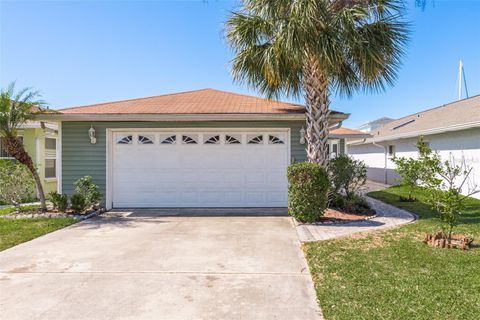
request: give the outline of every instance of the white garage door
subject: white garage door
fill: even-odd
[[[254,131],[246,132],[218,130],[207,130],[202,132],[184,131],[142,132],[114,132],[112,138],[113,147],[111,176],[113,208],[128,207],[287,207],[287,186],[286,171],[289,161],[289,142],[288,131]]]

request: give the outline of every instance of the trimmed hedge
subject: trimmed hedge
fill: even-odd
[[[86,201],[85,197],[82,194],[76,193],[72,195],[70,200],[71,202],[71,209],[76,213],[83,213],[83,212],[87,207]]]
[[[304,222],[315,222],[323,215],[328,203],[328,195],[330,183],[327,171],[322,167],[315,163],[295,163],[288,167],[287,173],[289,185],[288,190],[289,194],[288,207],[289,214],[298,220]]]

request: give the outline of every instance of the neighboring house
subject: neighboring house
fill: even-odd
[[[43,123],[35,121],[30,121],[23,125],[18,130],[18,136],[22,139],[25,149],[31,157],[38,170],[39,174],[45,193],[57,190],[57,171],[56,167],[57,157],[57,150],[56,150],[58,130],[57,125],[52,123]],[[5,150],[1,136],[0,139],[0,159],[12,159]]]
[[[418,138],[422,136],[432,149],[438,151],[443,160],[448,160],[451,154],[459,163],[463,158],[468,166],[473,167],[473,172],[470,183],[475,183],[480,186],[480,95],[470,98],[451,103],[435,108],[416,113],[390,122],[371,133],[373,137],[360,141],[352,142],[348,144],[349,154],[364,161],[368,167],[368,177],[373,180],[391,184],[397,184],[399,177],[395,170],[395,165],[391,160],[392,156],[403,157],[418,157],[418,152],[415,146]],[[468,187],[466,183],[464,191]],[[480,197],[478,193],[475,197]]]
[[[348,154],[348,143],[352,141],[357,141],[360,139],[371,137],[371,135],[367,133],[357,130],[355,130],[343,127],[341,127],[331,130],[330,129],[329,140],[329,150],[330,158],[334,158],[336,156],[340,154]]]
[[[61,192],[73,194],[73,182],[84,175],[91,175],[104,193],[106,208],[139,207],[287,207],[287,188],[286,169],[291,162],[306,161],[305,138],[301,134],[305,125],[305,108],[300,105],[210,89],[187,92],[63,109],[57,114],[42,115],[46,120],[59,122],[61,157]],[[332,111],[329,122],[332,127],[348,118],[348,114]]]
[[[379,128],[392,121],[394,121],[394,119],[387,117],[383,117],[366,123],[358,127],[358,130],[367,133],[369,133]]]

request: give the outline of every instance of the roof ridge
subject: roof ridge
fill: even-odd
[[[75,109],[88,107],[99,106],[107,104],[131,101],[149,99],[159,97],[169,96],[174,95],[182,94],[196,92],[210,90],[214,90],[216,89],[208,88],[204,88],[202,89],[190,90],[171,93],[162,94],[158,95],[154,95],[145,97],[137,98],[123,99],[105,102],[92,104],[88,105],[83,105],[70,107],[59,109],[56,110],[59,111]]]
[[[430,111],[437,109],[438,109],[462,102],[468,100],[475,98],[480,98],[480,94],[470,97],[459,100],[446,103],[439,106],[434,107],[416,112],[399,118],[392,120],[394,121],[389,122],[382,126],[382,128],[384,128],[388,125],[392,124],[394,122],[413,116]]]

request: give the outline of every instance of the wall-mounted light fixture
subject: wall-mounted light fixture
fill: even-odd
[[[305,130],[303,126],[302,127],[299,132],[300,132],[300,144],[305,144]]]
[[[88,130],[88,134],[90,139],[90,143],[92,144],[96,144],[97,141],[95,135],[96,133],[94,127],[93,129],[93,125],[90,126],[92,127]]]

